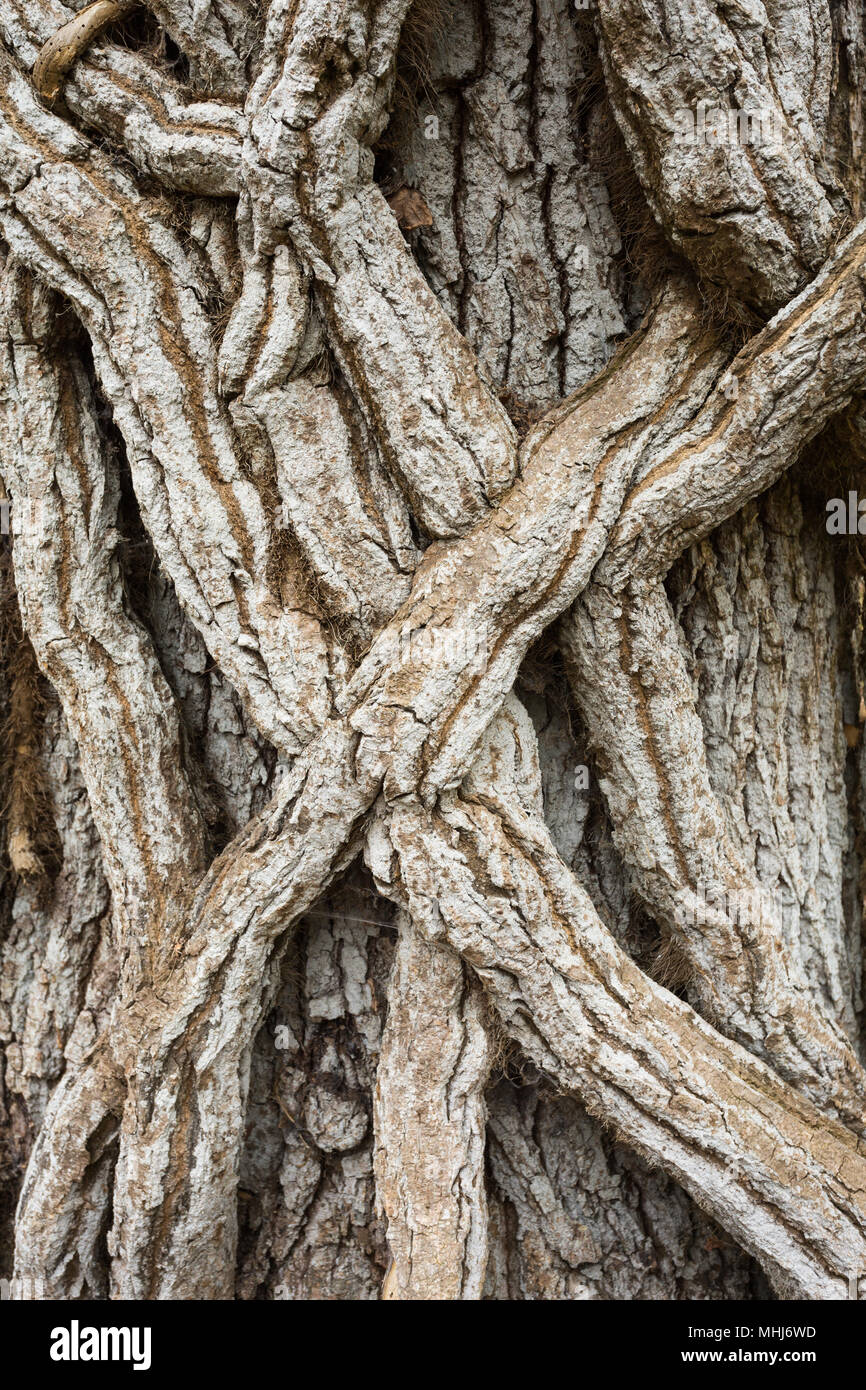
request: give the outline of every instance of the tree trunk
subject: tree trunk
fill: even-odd
[[[0,1019],[0,1272],[57,1299],[841,1299],[866,1263],[866,1096],[862,906],[866,857],[866,580],[856,496],[866,452],[865,20],[855,0],[772,0],[752,11],[695,0],[259,0],[0,1],[0,463],[9,522],[2,569],[3,812]]]

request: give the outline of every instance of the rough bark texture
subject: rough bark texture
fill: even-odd
[[[866,263],[863,16],[853,0],[715,7],[706,0],[501,0],[274,0],[254,6],[227,0],[0,0],[0,466],[11,523],[0,574],[4,799],[0,841],[0,1266],[58,1298],[303,1299],[839,1299],[866,1262],[866,1101],[863,928],[866,571],[858,537],[831,534],[825,504],[858,488],[866,455]]]

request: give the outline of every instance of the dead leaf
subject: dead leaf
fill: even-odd
[[[402,230],[407,231],[434,225],[432,215],[423,198],[418,191],[404,186],[388,198],[388,202]]]

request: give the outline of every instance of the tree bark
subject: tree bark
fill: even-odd
[[[274,0],[252,7],[225,0],[0,0],[0,468],[11,526],[1,575],[5,800],[0,841],[0,1268],[60,1299],[841,1299],[866,1261],[866,1097],[863,939],[866,574],[855,522],[865,435],[864,18],[849,0],[779,1],[747,14],[679,0],[501,0]],[[832,534],[826,504],[853,494],[854,534]]]

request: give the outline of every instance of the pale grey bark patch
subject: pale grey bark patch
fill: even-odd
[[[517,3],[457,7],[431,56],[430,72],[407,137],[399,143],[400,175],[421,191],[432,212],[433,225],[412,238],[418,262],[448,314],[472,344],[487,375],[516,407],[535,412],[582,384],[607,361],[625,328],[620,298],[619,239],[603,181],[585,162],[573,106],[587,60],[568,5]]]
[[[672,576],[678,614],[695,660],[699,710],[705,732],[710,779],[729,809],[729,824],[760,879],[781,905],[786,949],[800,954],[811,988],[855,1037],[861,1002],[862,954],[859,911],[846,919],[842,889],[849,834],[845,770],[849,755],[843,725],[857,729],[861,711],[841,698],[841,683],[850,661],[837,600],[837,569],[845,560],[826,533],[824,513],[807,493],[805,510],[797,486],[786,478],[757,506],[749,506],[739,520],[684,557]]]
[[[768,315],[786,302],[822,264],[848,208],[820,156],[829,110],[831,67],[830,7],[824,2],[804,7],[795,0],[777,0],[761,10],[718,11],[709,4],[665,0],[659,8],[641,0],[599,0],[597,17],[608,90],[624,137],[651,205],[673,243],[720,292]]]
[[[611,1139],[602,1126],[570,1097],[557,1096],[533,1082],[504,1080],[490,1092],[490,1165],[499,1217],[491,1235],[492,1249],[486,1297],[494,1298],[592,1301],[598,1299],[746,1299],[770,1296],[759,1269],[716,1224],[706,1218],[679,1187],[658,1170],[648,1170],[637,1156]]]
[[[78,764],[78,752],[59,710],[54,708],[46,722],[42,759],[51,796],[51,812],[60,843],[61,865],[51,879],[20,880],[12,902],[11,918],[4,942],[4,968],[1,993],[6,1088],[22,1097],[33,1125],[40,1126],[51,1091],[64,1070],[66,1052],[77,1056],[88,1044],[104,1017],[116,979],[110,931],[110,897],[103,870],[99,843]]]

